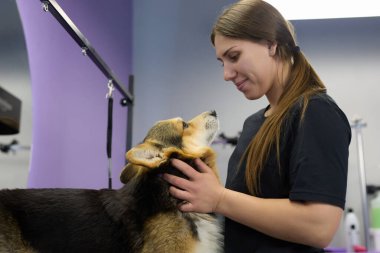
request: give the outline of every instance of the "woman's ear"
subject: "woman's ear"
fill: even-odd
[[[277,43],[273,42],[268,42],[269,57],[270,56],[274,56],[276,55],[277,47]]]

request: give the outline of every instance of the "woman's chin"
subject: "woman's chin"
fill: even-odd
[[[261,98],[262,96],[263,98],[263,95],[253,94],[248,93],[244,93],[244,96],[249,100],[256,100]]]

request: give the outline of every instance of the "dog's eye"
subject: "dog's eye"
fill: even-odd
[[[183,122],[183,127],[184,129],[189,127],[188,123],[187,123],[183,121],[182,124]]]

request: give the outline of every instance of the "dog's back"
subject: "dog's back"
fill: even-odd
[[[132,243],[125,227],[112,219],[107,210],[104,199],[110,203],[114,203],[111,199],[115,197],[117,191],[99,190],[59,189],[33,189],[21,190],[6,190],[0,191],[0,214],[2,221],[6,220],[6,223],[1,222],[0,227],[0,245],[15,245],[17,240],[22,237],[22,243],[27,247],[31,247],[38,252],[133,252],[131,247]],[[8,230],[14,231],[11,236],[4,233]],[[3,250],[0,246],[0,252],[8,252]]]

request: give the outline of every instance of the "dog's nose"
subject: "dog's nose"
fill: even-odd
[[[211,110],[213,111],[210,111],[210,115],[216,117],[217,117],[217,114],[215,110]]]

